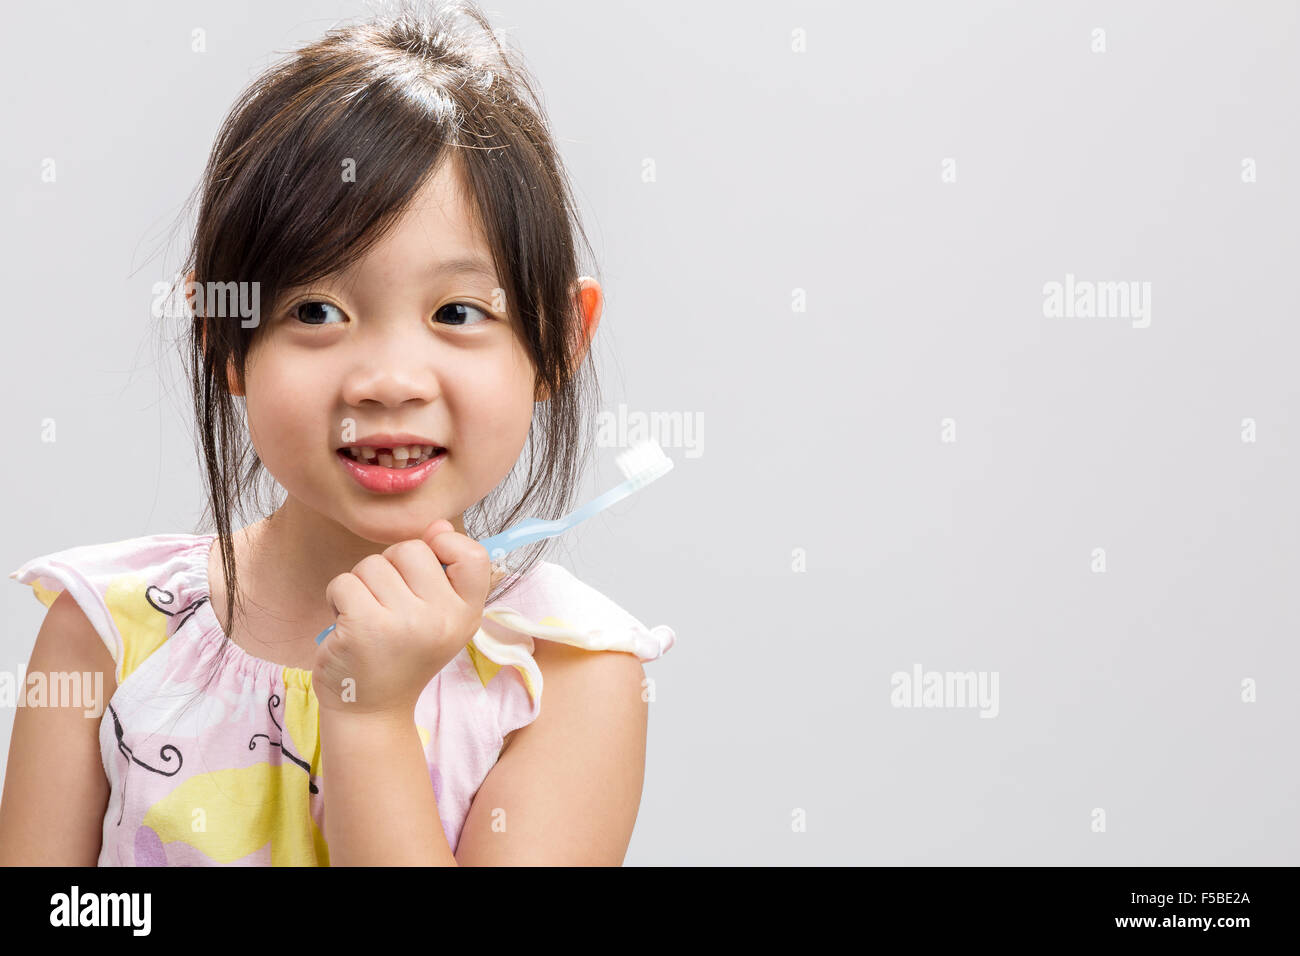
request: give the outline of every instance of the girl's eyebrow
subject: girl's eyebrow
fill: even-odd
[[[467,256],[445,260],[431,265],[431,274],[435,276],[459,274],[477,274],[496,280],[496,273],[492,265],[482,258],[473,256]]]
[[[428,273],[433,277],[453,275],[478,275],[496,282],[497,278],[496,272],[491,263],[481,257],[473,256],[463,256],[432,263]],[[318,280],[314,283],[304,283],[284,289],[285,296],[318,284],[335,283],[343,283],[346,273],[340,274],[336,273]]]

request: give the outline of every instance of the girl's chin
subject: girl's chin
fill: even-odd
[[[442,517],[437,514],[431,514],[427,518],[422,515],[414,519],[405,518],[399,519],[395,517],[387,520],[367,520],[359,515],[353,520],[339,522],[356,536],[372,543],[387,546],[407,540],[422,539],[429,526]],[[450,522],[455,526],[456,522],[454,518],[445,518]]]
[[[302,487],[300,494],[288,488],[287,500],[277,510],[277,514],[292,509],[298,516],[289,523],[298,527],[321,522],[330,523],[362,540],[385,547],[402,541],[423,538],[424,533],[433,522],[443,519],[458,527],[461,513],[429,501],[418,501],[412,496],[368,496],[362,500],[346,500],[352,496],[344,494],[341,501],[339,488],[317,487]]]

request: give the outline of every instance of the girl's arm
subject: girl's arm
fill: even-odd
[[[539,639],[533,655],[544,675],[544,703],[537,719],[516,731],[473,799],[455,854],[460,866],[622,866],[633,833],[644,783],[648,721],[644,665],[633,655],[620,652],[592,651]]]
[[[22,706],[16,710],[0,807],[0,866],[31,865],[96,866],[101,848],[102,830],[110,790],[100,755],[99,728],[106,704],[116,690],[115,665],[109,652],[73,598],[65,591],[50,606],[36,640],[26,674],[46,674],[46,705],[55,701],[50,688],[57,674],[102,674],[102,700],[83,699],[74,706]],[[79,681],[87,695],[95,692],[93,682]]]
[[[351,714],[321,707],[320,714],[321,759],[325,796],[324,835],[329,847],[329,866],[457,866],[441,823],[425,756],[413,714]]]

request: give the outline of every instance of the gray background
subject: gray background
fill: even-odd
[[[536,73],[602,267],[608,301],[596,351],[610,408],[702,415],[703,450],[648,489],[565,538],[553,556],[649,624],[672,625],[679,644],[646,672],[656,681],[643,803],[627,864],[1297,864],[1297,611],[1296,258],[1300,30],[1295,3],[660,3],[495,1],[486,7]],[[12,204],[0,251],[7,294],[3,375],[6,436],[4,570],[61,547],[195,528],[202,496],[180,368],[147,316],[152,283],[172,276],[180,249],[164,243],[237,91],[273,57],[366,8],[350,2],[168,2],[13,7],[3,36],[5,177]],[[890,675],[919,663],[926,669],[998,672],[1001,713],[891,707]],[[1140,330],[1123,318],[1045,318],[1042,285],[1066,276],[1152,283],[1151,326]],[[26,661],[44,612],[26,586],[4,586],[0,665],[14,672]],[[614,481],[613,449],[605,449],[591,489]],[[207,29],[207,54],[189,51],[192,27]],[[38,178],[44,156],[58,160],[57,185]],[[58,442],[40,442],[41,419],[57,420]],[[941,419],[956,420],[957,442],[940,442]],[[1240,701],[1244,678],[1258,681],[1258,702]],[[957,182],[940,181],[943,158],[957,160]],[[1257,420],[1257,442],[1241,441],[1242,418]],[[1089,569],[1095,547],[1106,548],[1107,573]],[[1106,53],[1090,52],[1094,27],[1106,30]],[[11,711],[0,713],[0,744],[7,753]],[[1242,183],[1244,157],[1257,162],[1258,182]],[[1091,831],[1094,807],[1106,810],[1106,833]],[[655,159],[657,182],[641,181],[644,158]],[[806,549],[807,571],[792,571],[793,549]],[[806,290],[807,311],[792,310],[793,289]],[[790,51],[802,27],[808,51]]]

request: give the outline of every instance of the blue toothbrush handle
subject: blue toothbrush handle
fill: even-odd
[[[564,521],[556,521],[537,518],[529,518],[500,533],[483,539],[479,542],[488,552],[491,560],[496,561],[514,550],[555,535],[567,529],[571,525]]]

